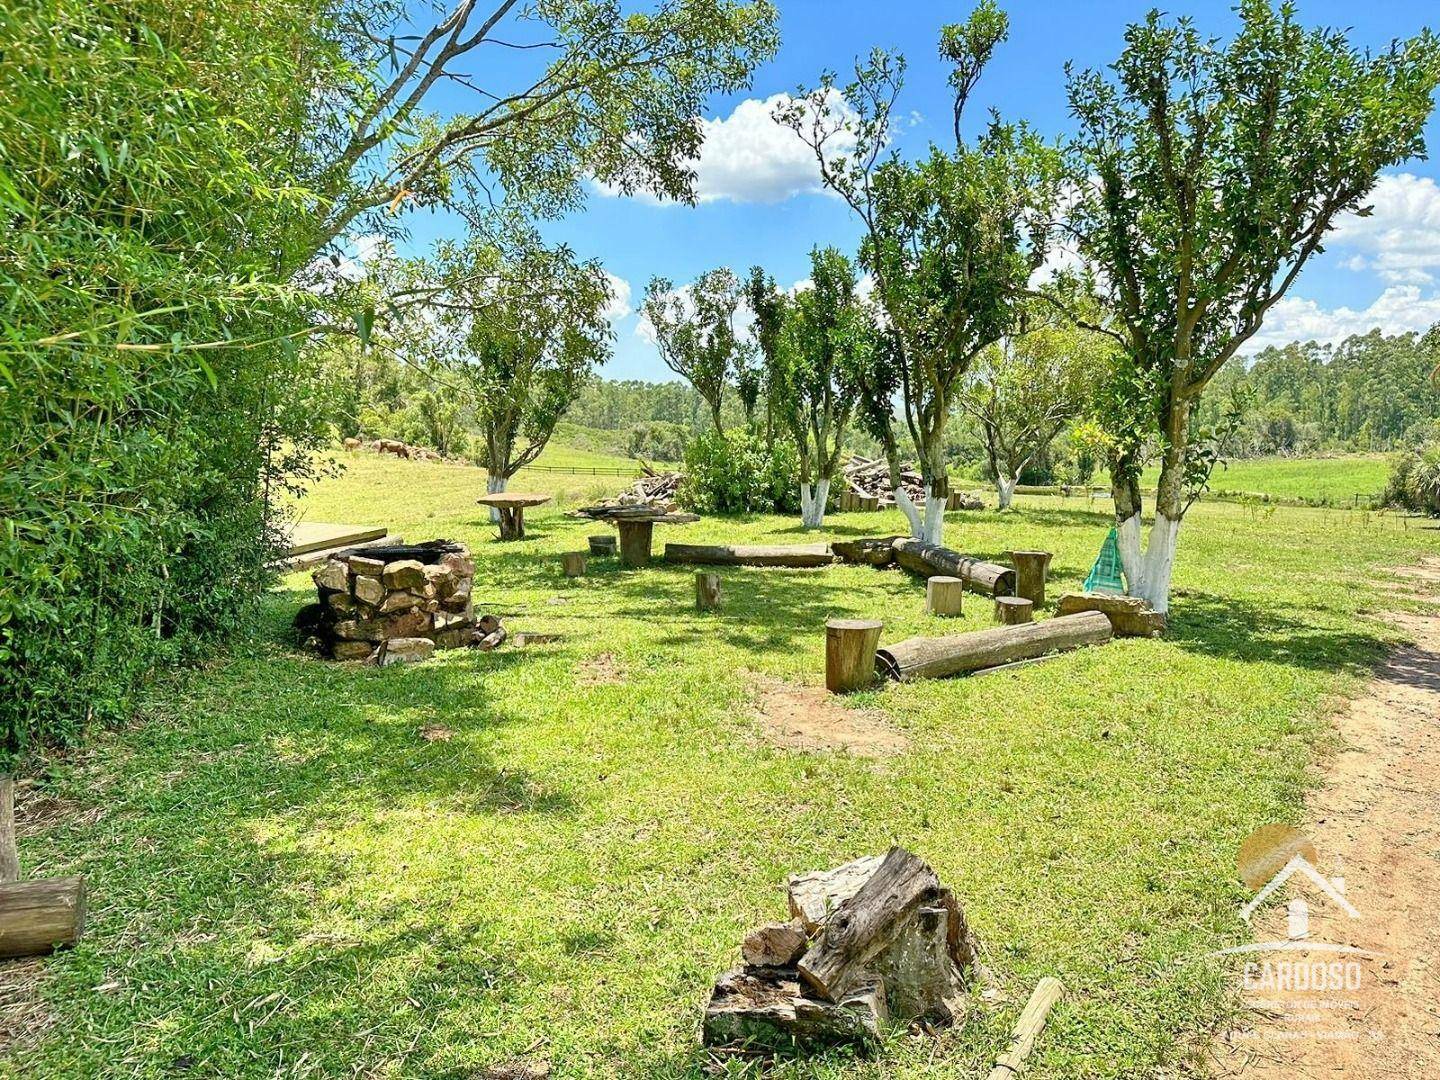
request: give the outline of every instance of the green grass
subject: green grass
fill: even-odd
[[[0,1066],[8,1076],[468,1077],[499,1061],[549,1059],[557,1076],[702,1077],[697,1024],[712,977],[735,962],[744,930],[784,913],[783,877],[903,843],[930,860],[961,898],[1006,996],[936,1042],[900,1037],[872,1062],[841,1054],[780,1064],[782,1078],[973,1077],[994,1057],[1036,979],[1055,973],[1071,988],[1039,1043],[1030,1077],[1133,1077],[1169,1068],[1234,1007],[1232,971],[1201,954],[1244,938],[1233,856],[1257,824],[1298,819],[1334,693],[1352,691],[1397,630],[1364,612],[1380,603],[1365,578],[1440,549],[1440,535],[1364,514],[1202,503],[1182,535],[1173,633],[1165,640],[1124,640],[998,676],[897,686],[859,696],[910,738],[910,750],[885,761],[771,749],[759,736],[749,705],[757,677],[819,682],[828,615],[882,616],[888,638],[986,626],[988,603],[972,596],[959,624],[925,617],[921,586],[895,569],[723,570],[724,613],[695,615],[690,569],[660,565],[634,573],[597,560],[585,579],[563,579],[557,556],[601,528],[541,507],[527,542],[498,544],[474,505],[474,471],[357,456],[345,479],[325,484],[305,506],[316,520],[381,521],[411,539],[448,535],[471,543],[478,561],[476,601],[517,630],[560,632],[561,643],[492,653],[449,652],[420,667],[376,669],[317,660],[289,644],[286,624],[311,591],[304,574],[288,578],[257,638],[174,686],[158,686],[146,715],[50,765],[25,801],[46,811],[21,842],[28,875],[86,873],[93,903],[82,945],[49,961],[40,990],[53,1020],[40,1042]],[[1055,551],[1053,596],[1080,583],[1110,523],[1081,499],[1030,498],[1014,514],[952,513],[946,541],[983,557],[1020,547]],[[663,539],[796,542],[795,521],[757,516],[658,530]],[[899,530],[900,515],[847,514],[826,523],[830,538]],[[606,653],[621,682],[594,681],[589,665]],[[424,742],[417,730],[433,723],[454,729],[451,742]]]
[[[1388,470],[1388,458],[1382,454],[1307,458],[1274,457],[1231,461],[1226,468],[1217,468],[1211,480],[1210,489],[1215,493],[1238,494],[1263,494],[1273,498],[1351,506],[1358,494],[1362,504],[1385,489]],[[1158,474],[1157,467],[1146,470],[1143,482],[1152,490]]]

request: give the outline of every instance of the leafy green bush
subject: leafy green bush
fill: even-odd
[[[1405,508],[1414,512],[1440,516],[1440,441],[1423,443],[1397,456],[1393,461],[1385,495],[1386,504]]]
[[[270,508],[325,427],[324,409],[312,394],[307,352],[295,346],[316,296],[275,284],[277,262],[293,246],[288,224],[305,195],[287,181],[307,103],[294,46],[314,14],[296,6],[205,0],[180,8],[162,0],[38,0],[0,8],[0,276],[6,301],[0,309],[0,757],[0,769],[33,743],[72,737],[86,719],[122,716],[137,686],[157,665],[197,656],[206,638],[243,625],[263,590],[280,523]]]
[[[717,514],[760,512],[790,513],[798,511],[799,459],[793,443],[779,439],[769,446],[758,436],[739,428],[724,433],[708,432],[694,439],[686,449],[684,458],[686,479],[679,493],[680,504],[696,512]]]

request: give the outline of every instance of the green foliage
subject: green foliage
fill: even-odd
[[[856,67],[855,80],[841,89],[828,74],[810,93],[778,108],[777,117],[810,145],[819,160],[824,183],[848,202],[865,224],[859,262],[875,278],[877,298],[893,331],[903,414],[929,488],[936,496],[946,494],[945,429],[959,383],[979,352],[1015,328],[1030,275],[1041,263],[1062,172],[1060,154],[1024,124],[1007,124],[994,117],[977,139],[966,140],[960,122],[972,88],[1008,28],[1005,16],[986,0],[965,24],[943,28],[940,53],[953,67],[955,149],[932,146],[927,157],[911,163],[892,151],[891,114],[903,84],[904,60],[878,51]],[[848,107],[844,113],[833,106],[837,93]]]
[[[1440,49],[1428,31],[1373,55],[1353,48],[1341,31],[1300,28],[1293,5],[1242,0],[1240,33],[1224,47],[1204,37],[1187,17],[1169,22],[1158,10],[1127,31],[1125,50],[1110,74],[1072,71],[1068,97],[1080,131],[1072,149],[1072,179],[1079,201],[1072,223],[1083,253],[1102,271],[1116,339],[1129,355],[1112,389],[1120,398],[1106,413],[1115,428],[1117,515],[1124,521],[1139,511],[1138,457],[1147,440],[1160,442],[1163,458],[1156,508],[1173,521],[1182,516],[1187,449],[1196,404],[1208,384],[1292,285],[1340,214],[1357,209],[1383,168],[1424,153],[1423,131],[1440,77]]]
[[[783,513],[798,510],[799,459],[794,445],[784,438],[767,441],[747,429],[732,429],[724,433],[709,431],[694,439],[686,448],[684,459],[685,480],[679,495],[680,504],[693,511],[708,514]]]
[[[653,331],[660,356],[668,368],[689,382],[708,404],[716,432],[723,430],[722,403],[733,372],[744,393],[747,419],[753,411],[759,388],[750,362],[754,346],[740,338],[735,316],[743,296],[740,280],[729,269],[721,268],[702,273],[688,289],[677,291],[672,281],[658,277],[651,280],[641,310]]]
[[[0,222],[0,273],[6,299],[0,314],[0,755],[76,734],[86,719],[123,716],[135,688],[160,663],[192,658],[206,640],[244,624],[264,587],[279,523],[266,498],[303,474],[305,455],[328,418],[329,404],[313,389],[311,350],[299,348],[316,298],[275,285],[275,262],[303,244],[295,225],[310,197],[296,181],[298,126],[307,106],[305,66],[334,58],[317,34],[319,7],[208,0],[187,6],[183,18],[164,0],[118,3],[43,0],[0,8]]]
[[[1395,457],[1392,461],[1384,498],[1385,504],[1440,517],[1440,423],[1431,427],[1427,436],[1417,441],[1415,445]]]
[[[478,457],[493,477],[507,479],[539,456],[562,416],[582,386],[609,357],[613,332],[604,312],[611,299],[610,286],[598,262],[577,262],[568,248],[545,248],[533,231],[525,230],[499,241],[476,235],[463,244],[442,241],[433,260],[413,262],[403,273],[412,283],[394,292],[396,351],[429,356],[444,400],[465,403],[478,430]]]
[[[626,450],[633,457],[655,461],[674,462],[682,460],[690,437],[690,431],[681,425],[663,421],[640,422],[631,427],[627,435]]]

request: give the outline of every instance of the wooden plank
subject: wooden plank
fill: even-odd
[[[995,1065],[986,1080],[1011,1080],[1022,1068],[1048,1018],[1049,1011],[1063,995],[1063,986],[1058,979],[1047,975],[1040,980],[1027,1003],[1013,1031],[1009,1047],[996,1061]]]
[[[827,543],[800,545],[703,545],[670,543],[665,545],[664,558],[666,562],[686,564],[802,568],[828,565],[834,562],[834,557]]]
[[[374,526],[310,522],[297,522],[290,531],[290,546],[283,552],[286,558],[324,549],[351,546],[385,537],[388,530],[382,526]]]

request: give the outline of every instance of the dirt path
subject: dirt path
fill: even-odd
[[[1311,797],[1307,833],[1317,850],[1320,874],[1343,880],[1343,894],[1360,914],[1352,918],[1311,882],[1286,894],[1307,900],[1309,933],[1302,950],[1253,954],[1246,960],[1300,963],[1314,972],[1313,963],[1344,964],[1344,986],[1314,988],[1266,981],[1263,966],[1245,991],[1253,1023],[1229,1033],[1213,1050],[1216,1075],[1263,1080],[1343,1077],[1352,1080],[1440,1077],[1440,617],[1386,613],[1386,621],[1405,628],[1416,644],[1396,650],[1362,696],[1351,703],[1336,723],[1344,746],[1329,769],[1327,783]],[[1440,601],[1440,559],[1430,558],[1419,567],[1396,571],[1407,594]],[[1293,936],[1293,913],[1282,906],[1256,918],[1257,941],[1285,941]],[[1317,942],[1356,947],[1378,956],[1315,949]]]

